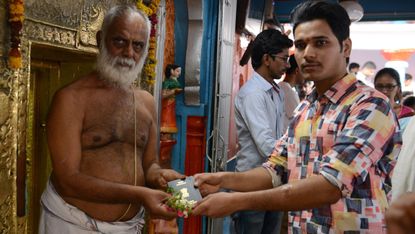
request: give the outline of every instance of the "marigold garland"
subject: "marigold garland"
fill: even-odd
[[[143,71],[144,75],[147,79],[147,83],[150,85],[155,85],[155,70],[157,62],[156,55],[157,41],[156,36],[158,20],[157,19],[157,11],[159,6],[160,0],[153,0],[148,6],[144,4],[142,0],[137,0],[137,8],[142,11],[148,16],[151,23],[151,29],[149,43],[149,49],[146,63],[144,66]]]
[[[22,59],[20,49],[20,45],[21,41],[20,39],[23,25],[24,17],[24,5],[23,0],[9,0],[9,22],[11,30],[11,48],[8,55],[9,57],[8,61],[9,67],[13,69],[17,69],[22,67]]]

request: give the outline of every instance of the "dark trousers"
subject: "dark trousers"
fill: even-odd
[[[236,213],[232,215],[232,220],[230,233],[235,234],[279,234],[280,232],[283,214],[283,212],[268,211],[262,212],[264,211],[242,211]]]

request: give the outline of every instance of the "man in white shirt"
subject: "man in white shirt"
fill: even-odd
[[[304,80],[300,72],[296,61],[294,55],[291,55],[289,59],[290,67],[286,71],[284,79],[278,83],[281,88],[284,92],[285,98],[285,105],[284,128],[284,133],[287,128],[290,121],[293,117],[295,109],[300,102],[298,93],[294,86],[303,84]]]
[[[415,118],[412,117],[405,130],[402,137],[403,144],[392,177],[392,203],[386,214],[386,218],[388,230],[389,233],[399,234],[402,233],[414,233],[415,229],[414,221],[415,219],[415,215],[413,211],[415,207],[415,169],[414,171],[415,163],[415,148],[413,147],[415,143],[415,138],[413,137],[415,133]]]
[[[249,170],[262,165],[273,150],[276,140],[282,136],[285,129],[283,125],[283,119],[285,115],[284,106],[284,95],[283,91],[273,80],[281,77],[290,66],[288,62],[289,57],[288,50],[293,44],[288,37],[277,30],[273,29],[269,29],[260,33],[253,42],[253,48],[251,58],[252,65],[255,71],[251,79],[247,81],[237,94],[235,101],[235,114],[238,137],[238,141],[240,149],[236,156],[236,171],[240,172]],[[279,233],[281,221],[277,222],[275,220],[281,220],[282,213],[278,212],[272,212],[242,211],[233,215],[233,228],[236,233]]]
[[[415,138],[413,137],[415,133],[415,118],[412,116],[403,133],[402,138],[403,143],[394,172],[392,176],[392,200],[395,201],[403,194],[407,192],[415,192],[415,155],[415,148],[414,146],[415,142]]]
[[[374,85],[373,80],[373,75],[374,75],[376,70],[376,66],[374,62],[370,61],[369,61],[365,63],[364,64],[361,70],[356,74],[356,78],[361,81],[368,86],[372,87],[373,89]]]
[[[402,89],[403,92],[406,92],[410,94],[411,95],[415,94],[414,93],[414,87],[412,75],[408,73],[405,73],[405,78],[404,83]]]

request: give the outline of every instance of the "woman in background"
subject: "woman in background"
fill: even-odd
[[[406,106],[402,105],[401,100],[402,102],[402,92],[399,74],[395,69],[391,68],[383,68],[376,73],[374,80],[375,88],[379,91],[386,95],[389,99],[390,104],[399,120],[400,128],[402,132],[403,132],[410,119],[415,113],[412,109]]]
[[[168,64],[165,69],[165,79],[162,83],[162,104],[161,127],[161,131],[162,135],[166,133],[171,135],[172,134],[177,133],[176,118],[176,112],[175,105],[176,107],[176,102],[175,98],[177,94],[183,91],[180,83],[178,79],[181,74],[181,66],[173,64]]]

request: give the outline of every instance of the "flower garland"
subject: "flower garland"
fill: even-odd
[[[196,201],[190,201],[186,199],[182,198],[182,194],[180,191],[176,191],[172,188],[168,186],[167,191],[167,192],[172,195],[166,202],[167,208],[170,211],[176,212],[179,217],[188,218],[188,217],[192,212],[193,207],[196,203]]]
[[[8,61],[9,67],[13,69],[17,69],[22,67],[22,59],[20,49],[20,45],[21,41],[20,39],[23,25],[24,17],[24,5],[23,0],[9,0],[9,21],[11,29],[11,48],[8,55],[9,57]]]
[[[144,74],[147,78],[147,83],[150,85],[154,85],[155,81],[155,75],[156,77],[155,71],[157,62],[156,55],[157,42],[156,33],[158,21],[157,18],[157,11],[159,6],[160,0],[153,0],[148,6],[144,4],[142,0],[137,0],[137,8],[142,11],[148,16],[151,23],[151,29],[149,43],[149,48],[147,60],[144,66],[143,71]]]

